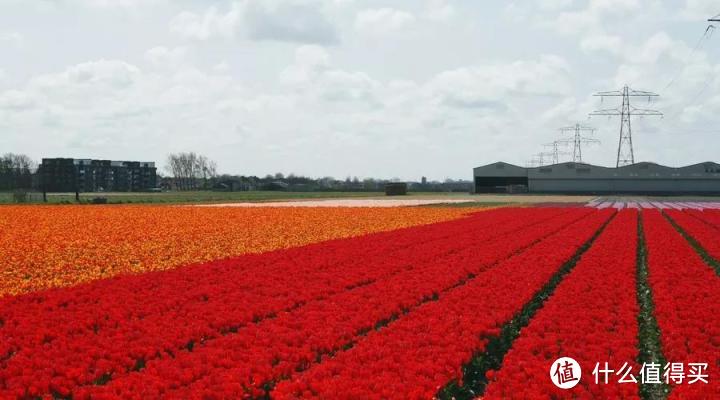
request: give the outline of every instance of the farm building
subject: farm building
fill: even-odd
[[[641,194],[720,194],[720,163],[706,162],[678,168],[669,167],[649,162],[643,162],[617,168],[611,168],[581,163],[568,162],[538,167],[526,168],[503,162],[498,162],[474,168],[475,193],[517,193],[521,192],[540,193],[594,193],[603,194],[616,193]]]

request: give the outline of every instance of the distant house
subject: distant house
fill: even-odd
[[[386,196],[390,196],[405,195],[407,194],[408,187],[407,183],[403,182],[393,182],[389,183],[386,183],[384,187]]]
[[[279,181],[273,181],[263,185],[263,189],[265,190],[274,191],[283,191],[288,189],[289,188],[289,184],[285,182]]]
[[[249,182],[245,182],[240,179],[223,179],[218,181],[213,185],[212,190],[217,191],[233,192],[240,191],[247,191],[254,190],[256,186]]]

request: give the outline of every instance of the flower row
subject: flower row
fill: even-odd
[[[540,212],[520,209],[492,211],[477,217],[360,238],[336,241],[261,255],[255,255],[163,272],[119,278],[78,287],[43,292],[5,300],[0,305],[4,320],[0,332],[0,354],[6,354],[0,361],[0,391],[18,396],[57,393],[65,397],[81,386],[116,378],[140,368],[152,359],[178,355],[180,351],[235,331],[250,323],[350,290],[367,286],[414,268],[419,260],[438,262],[457,252],[495,238],[497,243],[510,242],[509,236],[539,223],[552,225],[555,218],[579,218],[583,212],[547,209]]]
[[[720,212],[713,210],[704,211],[690,210],[686,211],[670,210],[666,210],[667,215],[701,245],[706,252],[716,260],[720,260],[720,240],[717,239],[720,235],[720,225],[713,225],[715,220],[720,221]]]
[[[122,274],[171,269],[180,265],[303,245],[321,241],[456,219],[472,210],[457,208],[325,208],[321,209],[305,208],[170,207],[166,206],[114,206],[4,206],[0,212],[0,231],[9,233],[0,235],[0,258],[4,267],[0,279],[0,294],[14,295],[48,288],[72,285]]]
[[[218,388],[226,386],[223,397],[239,397],[245,394],[258,397],[266,395],[265,389],[278,379],[288,376],[357,341],[362,333],[369,331],[378,325],[413,309],[425,302],[438,297],[470,277],[477,275],[515,253],[522,250],[589,213],[585,210],[576,210],[537,225],[529,226],[510,235],[501,235],[485,239],[477,233],[469,236],[458,235],[452,245],[459,248],[442,257],[428,258],[408,255],[405,259],[408,267],[394,276],[308,304],[298,309],[240,330],[236,333],[200,345],[191,352],[177,353],[174,358],[159,359],[149,362],[141,372],[113,380],[103,387],[89,387],[76,393],[76,398],[131,397],[151,398],[163,396],[174,398],[185,398],[217,395]]]
[[[431,399],[441,386],[451,380],[461,378],[461,366],[470,360],[473,353],[483,349],[490,336],[498,335],[502,326],[521,310],[578,250],[612,215],[614,211],[595,211],[587,217],[550,236],[524,251],[477,275],[474,279],[440,297],[438,301],[426,303],[384,328],[371,332],[351,348],[278,383],[270,397],[280,399],[289,398],[386,399]]]
[[[673,227],[660,212],[652,210],[643,212],[643,220],[648,256],[648,279],[652,292],[656,318],[658,323],[663,354],[668,361],[683,363],[708,363],[709,384],[675,385],[672,389],[670,398],[720,398],[720,356],[720,278],[713,269],[707,265],[691,246]]]
[[[616,379],[606,384],[595,384],[590,371],[598,361],[620,366],[629,361],[633,370],[637,371],[638,331],[637,315],[639,311],[636,294],[636,264],[638,212],[634,210],[623,210],[607,227],[573,269],[556,288],[552,295],[532,319],[529,325],[523,329],[504,359],[502,368],[498,371],[490,371],[487,375],[491,378],[483,397],[487,399],[520,398],[560,398],[566,396],[585,398],[638,398],[638,385],[619,384]],[[559,389],[549,378],[554,361],[562,357],[572,357],[583,367],[582,376],[571,377],[579,380],[577,386],[568,390]]]

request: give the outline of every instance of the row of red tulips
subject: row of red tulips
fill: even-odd
[[[412,260],[433,260],[438,262],[467,247],[470,240],[474,244],[506,236],[541,222],[553,223],[553,219],[565,211],[548,209],[541,213],[522,210],[500,210],[487,213],[483,216],[418,228],[354,239],[341,240],[263,255],[253,255],[165,272],[112,279],[73,288],[61,289],[3,300],[0,306],[4,321],[0,329],[0,350],[4,355],[0,371],[0,394],[20,397],[47,394],[69,395],[78,387],[117,378],[156,358],[173,357],[183,350],[232,332],[252,322],[385,279],[413,268]]]
[[[658,211],[644,211],[643,216],[648,255],[648,278],[652,291],[656,317],[661,333],[660,337],[664,356],[669,362],[682,363],[687,366],[691,363],[707,363],[708,383],[697,382],[693,384],[673,382],[670,398],[720,398],[720,315],[720,278],[702,259],[691,246]],[[670,213],[688,229],[691,225],[677,213]]]
[[[575,223],[526,250],[479,274],[468,283],[451,291],[437,301],[425,303],[412,312],[381,330],[371,332],[353,347],[279,383],[270,395],[275,398],[420,399],[432,398],[441,386],[451,380],[461,378],[462,365],[468,361],[474,352],[482,350],[490,337],[499,334],[500,328],[540,291],[543,286],[612,215],[612,211],[595,211],[591,216]]]
[[[705,211],[691,210],[685,211],[669,210],[665,212],[688,234],[699,243],[708,254],[716,260],[720,260],[720,240],[717,239],[720,237],[720,224],[715,226],[714,220],[720,221],[720,213],[717,211]]]
[[[698,218],[710,225],[720,229],[720,209],[706,209],[701,211],[699,210],[685,210],[685,212]]]
[[[503,235],[482,242],[477,235],[456,238],[456,244],[463,248],[441,259],[421,257],[407,257],[409,267],[391,278],[329,297],[320,302],[314,302],[292,311],[197,347],[191,352],[178,353],[174,358],[159,359],[148,363],[143,371],[113,381],[102,387],[90,387],[77,391],[76,398],[102,398],[106,397],[129,398],[152,398],[162,396],[174,398],[186,398],[218,395],[220,388],[224,388],[220,397],[265,396],[267,390],[277,379],[290,376],[296,370],[306,368],[318,360],[357,341],[360,334],[429,300],[444,296],[445,292],[548,235],[587,215],[588,211],[576,210],[539,225],[529,227],[508,237]]]
[[[487,399],[522,398],[638,398],[638,385],[618,383],[618,379],[610,379],[607,384],[596,384],[591,372],[596,363],[621,367],[626,361],[636,375],[640,367],[636,364],[638,331],[637,314],[639,310],[636,295],[636,264],[638,211],[625,209],[612,221],[571,271],[557,287],[552,295],[523,330],[505,357],[500,371],[488,371],[489,383],[483,397]],[[579,382],[576,387],[568,390],[559,389],[548,377],[554,361],[561,357],[570,357],[576,360],[583,369]]]

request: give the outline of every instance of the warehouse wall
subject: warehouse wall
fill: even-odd
[[[529,184],[529,191],[537,193],[629,193],[646,194],[693,193],[699,194],[720,193],[720,180],[715,181],[711,180],[659,179],[555,179],[530,179]]]
[[[510,164],[500,162],[474,168],[476,192],[488,191],[490,183],[508,181],[520,181],[527,176],[528,192],[543,193],[597,193],[678,194],[684,193],[705,194],[720,194],[720,164],[708,162],[678,168],[674,168],[652,163],[645,162],[618,168],[613,168],[570,162],[534,168],[524,168]],[[496,186],[495,189],[504,191],[504,186]]]

